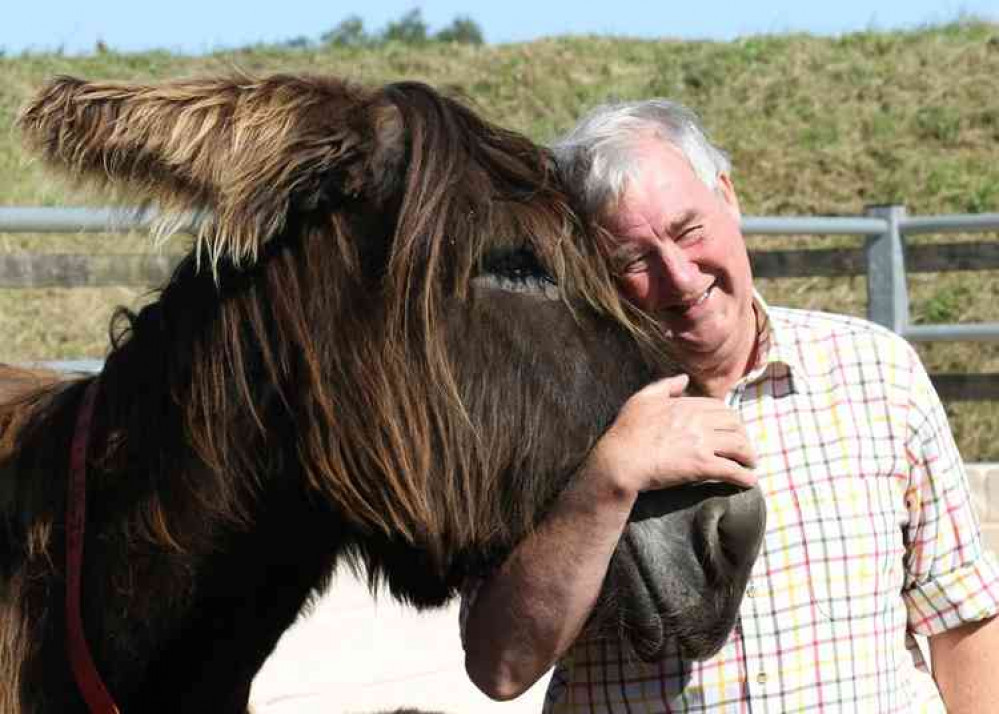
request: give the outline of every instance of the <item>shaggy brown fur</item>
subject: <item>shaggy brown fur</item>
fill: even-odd
[[[82,180],[156,201],[170,226],[192,210],[204,216],[197,244],[155,302],[136,315],[123,311],[115,317],[114,343],[102,375],[89,456],[84,618],[97,665],[124,712],[244,712],[252,677],[307,599],[323,587],[338,560],[364,565],[373,586],[383,577],[394,595],[420,606],[440,605],[471,575],[493,565],[538,521],[626,396],[651,378],[637,317],[620,302],[597,245],[570,207],[547,152],[422,85],[407,82],[370,90],[334,79],[281,77],[184,81],[154,88],[56,79],[25,108],[18,120],[29,144],[46,160]],[[3,368],[0,413],[0,713],[23,714],[82,711],[63,653],[62,579],[66,460],[73,419],[86,380],[59,382]]]

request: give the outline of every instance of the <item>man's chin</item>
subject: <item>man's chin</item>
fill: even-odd
[[[705,326],[684,327],[680,325],[675,326],[664,322],[666,337],[678,355],[688,355],[700,357],[717,353],[725,342],[724,334],[720,334],[718,330],[712,329],[704,329]]]

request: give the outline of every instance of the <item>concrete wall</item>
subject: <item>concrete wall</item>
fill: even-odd
[[[999,555],[999,462],[968,465],[968,474],[971,487],[973,501],[981,523],[984,537],[993,552]]]
[[[524,696],[510,703],[495,703],[483,696],[465,677],[457,626],[457,606],[434,612],[420,614],[399,605],[386,596],[375,602],[364,586],[349,574],[339,575],[329,593],[320,600],[312,612],[287,633],[255,682],[251,698],[254,714],[340,714],[388,711],[398,707],[411,706],[448,714],[539,714],[548,677],[546,676]],[[999,554],[999,463],[968,466],[973,499],[987,540],[993,551]]]

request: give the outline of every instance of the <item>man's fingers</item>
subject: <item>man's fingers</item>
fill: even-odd
[[[681,397],[688,385],[689,377],[685,374],[679,374],[674,376],[661,379],[645,386],[639,393],[643,393],[654,396],[667,396],[671,398]]]
[[[740,434],[733,434],[715,446],[714,451],[715,455],[724,459],[740,464],[745,467],[754,468],[757,463],[757,456],[751,444],[745,436]]]
[[[745,426],[739,415],[727,407],[723,409],[717,410],[709,414],[711,420],[710,424],[714,430],[721,432],[732,433],[739,433],[745,435]]]
[[[749,487],[756,485],[758,479],[756,475],[750,468],[746,468],[737,461],[719,455],[716,478],[737,485]]]
[[[685,374],[680,374],[662,380],[667,384],[669,395],[672,398],[680,397],[689,384],[689,376]]]

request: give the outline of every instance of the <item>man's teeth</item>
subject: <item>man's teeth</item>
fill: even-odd
[[[709,296],[713,287],[713,286],[709,288],[695,300],[689,303],[684,303],[676,305],[671,308],[673,311],[682,313],[690,310],[702,304]]]

